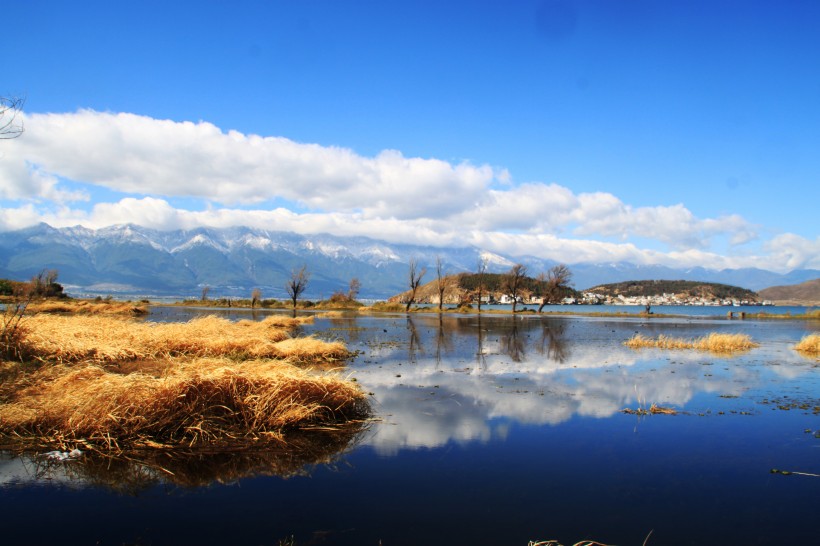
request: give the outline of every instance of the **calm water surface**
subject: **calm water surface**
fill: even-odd
[[[378,420],[362,431],[346,437],[306,441],[297,453],[195,457],[174,462],[172,478],[146,466],[82,461],[47,465],[35,458],[6,456],[0,463],[0,511],[4,519],[4,544],[275,544],[292,535],[297,544],[403,545],[418,544],[525,544],[531,540],[557,539],[568,545],[586,538],[619,545],[647,545],[816,543],[820,477],[772,474],[772,468],[820,475],[820,366],[791,349],[797,340],[820,328],[818,321],[728,320],[722,317],[622,318],[543,316],[443,316],[422,314],[347,318],[317,318],[303,333],[345,341],[358,355],[347,368],[370,396]],[[762,346],[741,356],[723,357],[692,351],[630,350],[621,344],[635,333],[696,337],[712,332],[747,333]],[[647,407],[652,403],[677,409],[680,414],[639,417],[622,413],[623,408]],[[182,320],[192,316],[177,309],[156,308],[153,320]],[[246,318],[250,313],[232,311],[229,316]]]

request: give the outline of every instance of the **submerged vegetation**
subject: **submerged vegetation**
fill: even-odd
[[[691,340],[661,335],[656,338],[649,338],[640,334],[635,335],[623,344],[634,349],[647,348],[676,349],[693,349],[718,353],[729,353],[749,350],[760,346],[747,335],[743,334],[721,334],[713,332],[706,336]]]
[[[308,427],[338,425],[366,418],[370,408],[358,386],[328,367],[351,355],[342,343],[292,337],[292,333],[307,319],[273,316],[259,322],[245,320],[234,322],[211,316],[182,323],[150,323],[108,315],[57,315],[41,313],[26,317],[16,341],[18,359],[6,359],[0,368],[0,435],[6,444],[77,446],[106,451],[151,447],[159,448],[252,445],[282,442],[286,431]],[[329,368],[321,372],[304,366]]]

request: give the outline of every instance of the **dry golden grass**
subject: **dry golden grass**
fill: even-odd
[[[346,359],[350,355],[342,344],[325,342],[310,338],[290,338],[291,332],[305,320],[278,316],[271,316],[262,321],[245,320],[236,322],[213,316],[198,318],[185,323],[148,323],[111,316],[59,315],[39,314],[28,318],[26,324],[29,331],[26,340],[30,354],[41,361],[67,363],[85,361],[100,363],[117,363],[130,361],[176,357],[200,358],[207,357],[226,357],[238,360],[260,358],[288,358],[304,362]]]
[[[101,315],[114,315],[135,316],[147,314],[148,310],[147,305],[140,303],[106,301],[102,302],[89,300],[72,300],[52,300],[34,301],[28,304],[28,312],[40,313],[78,314]]]
[[[677,415],[678,411],[672,408],[660,406],[654,403],[648,408],[639,407],[638,409],[634,409],[626,408],[622,410],[622,414],[623,413],[638,415],[654,415],[658,414],[669,415]]]
[[[749,336],[744,334],[728,334],[710,333],[708,336],[695,340],[695,348],[701,350],[722,353],[751,350],[753,348],[759,347],[759,344],[753,342]]]
[[[246,320],[237,322],[210,316],[183,323],[151,323],[113,316],[39,314],[26,318],[26,346],[30,361],[1,363],[0,374],[0,440],[47,445],[82,444],[96,449],[117,450],[126,447],[160,447],[243,444],[249,442],[280,441],[284,430],[309,426],[325,426],[365,417],[370,408],[357,384],[332,371],[323,373],[296,367],[308,363],[325,367],[350,355],[343,343],[290,336],[305,320],[274,315],[260,322]]]
[[[274,344],[274,356],[303,363],[310,363],[318,361],[325,362],[330,362],[342,360],[349,357],[350,353],[342,342],[330,342],[324,341],[314,338],[290,338]]]
[[[801,353],[810,356],[820,356],[820,333],[814,333],[803,337],[800,342],[797,343],[794,348]]]
[[[224,359],[196,359],[171,366],[159,377],[137,372],[128,374],[113,373],[93,364],[46,366],[34,373],[27,387],[21,388],[12,400],[0,406],[0,434],[34,438],[50,443],[82,443],[107,449],[140,446],[157,447],[207,445],[258,440],[277,440],[283,430],[363,418],[367,412],[365,397],[355,383],[343,379],[336,373],[317,374],[281,361],[261,360],[238,363]]]
[[[718,353],[730,353],[749,350],[760,345],[753,342],[749,336],[744,334],[727,334],[711,333],[705,337],[689,340],[661,335],[655,339],[637,334],[623,344],[633,349],[646,348],[677,349],[693,349]]]
[[[322,318],[331,319],[344,318],[353,316],[357,316],[361,310],[370,308],[359,307],[361,308],[348,309],[340,310],[329,310],[315,315],[316,318]]]

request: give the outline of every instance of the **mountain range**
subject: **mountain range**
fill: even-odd
[[[558,262],[525,256],[504,256],[473,247],[445,248],[390,243],[364,237],[344,237],[327,234],[308,235],[241,227],[162,231],[126,224],[97,229],[80,227],[60,228],[41,224],[25,229],[0,233],[0,278],[26,280],[45,269],[57,269],[61,283],[70,295],[86,295],[198,297],[207,285],[210,296],[249,297],[251,289],[260,288],[263,298],[285,298],[284,285],[293,270],[305,265],[311,276],[305,296],[310,299],[326,298],[336,291],[346,291],[351,279],[358,278],[361,284],[360,299],[384,299],[407,288],[408,263],[413,260],[428,270],[428,280],[433,277],[436,259],[440,257],[446,274],[474,271],[480,259],[486,259],[489,272],[503,273],[516,263],[525,263],[533,277]],[[704,268],[678,269],[655,265],[570,263],[575,288],[582,289],[601,284],[640,279],[675,279],[725,283],[755,290],[776,285],[795,284],[820,277],[820,270],[797,270],[784,274],[758,269],[715,270]]]

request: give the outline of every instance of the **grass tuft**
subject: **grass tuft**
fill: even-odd
[[[711,333],[707,336],[691,340],[670,337],[662,335],[655,339],[638,334],[623,343],[628,347],[635,349],[644,348],[678,349],[693,349],[718,353],[729,353],[747,351],[760,345],[753,342],[749,336],[744,334],[727,334]]]
[[[794,348],[801,353],[808,356],[820,356],[820,333],[814,333],[803,337],[800,342],[797,343]]]
[[[659,406],[654,403],[648,408],[640,407],[637,409],[626,408],[622,410],[622,413],[637,415],[654,415],[658,414],[667,415],[677,415],[678,411],[672,408]]]

